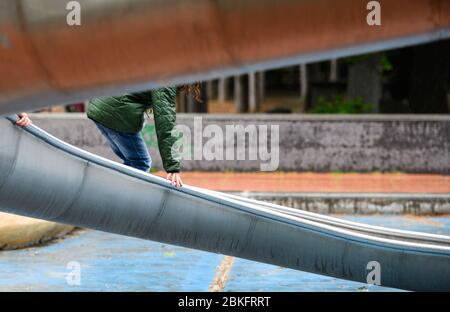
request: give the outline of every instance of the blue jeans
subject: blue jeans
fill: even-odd
[[[127,133],[116,131],[106,127],[99,123],[94,121],[94,122],[100,131],[107,140],[113,151],[123,162],[125,165],[147,172],[151,169],[151,159],[145,143],[141,134],[139,133]]]

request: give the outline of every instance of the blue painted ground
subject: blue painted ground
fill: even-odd
[[[58,241],[44,246],[13,251],[0,251],[0,291],[206,291],[214,276],[216,267],[222,259],[220,255],[105,233],[93,231],[82,231]],[[393,291],[390,289],[340,280],[240,259],[236,259],[225,291]],[[389,227],[450,235],[450,217],[431,218],[380,216],[345,216],[346,219]],[[74,261],[80,264],[80,285],[68,285],[68,273],[73,272],[73,267],[68,269],[67,264]]]
[[[231,276],[227,284],[226,291],[328,291],[399,291],[399,290],[353,282],[283,268],[254,262],[242,259],[236,259],[232,271]],[[407,216],[338,216],[352,221],[400,229],[425,232],[436,234],[450,235],[450,218],[438,217],[440,218],[431,218]]]

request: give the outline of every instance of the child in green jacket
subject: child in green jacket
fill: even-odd
[[[150,171],[151,165],[151,158],[148,152],[146,145],[140,132],[143,128],[145,112],[150,108],[153,110],[155,125],[159,148],[164,168],[167,173],[167,178],[173,185],[180,187],[183,183],[180,174],[180,163],[172,154],[172,146],[175,142],[176,138],[171,134],[176,124],[176,87],[167,87],[155,90],[136,93],[128,93],[121,96],[116,96],[95,98],[90,101],[87,114],[90,119],[94,121],[96,125],[107,140],[115,154],[127,165],[146,172]]]

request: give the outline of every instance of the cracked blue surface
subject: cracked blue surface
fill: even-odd
[[[44,246],[13,251],[0,251],[0,291],[206,291],[214,276],[216,268],[222,259],[221,255],[106,233],[95,231],[84,231]],[[393,291],[393,289],[367,285],[283,268],[241,259],[236,259],[225,291]],[[405,229],[440,234],[450,235],[450,217],[429,218],[425,217],[391,216],[339,216],[349,220],[400,229]],[[77,261],[81,267],[81,284],[70,286],[66,280],[67,274],[71,271],[65,266],[72,261]]]

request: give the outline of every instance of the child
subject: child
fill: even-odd
[[[151,165],[151,158],[148,152],[146,145],[140,132],[143,128],[145,112],[151,108],[153,111],[159,150],[163,163],[164,168],[167,173],[167,178],[175,187],[181,187],[183,184],[180,174],[180,165],[179,160],[174,159],[172,152],[172,146],[177,138],[172,136],[172,131],[176,124],[176,87],[166,87],[154,90],[135,93],[129,93],[119,96],[95,98],[90,101],[87,113],[88,118],[94,121],[96,125],[108,142],[114,153],[122,160],[124,164],[146,172],[150,171]]]

